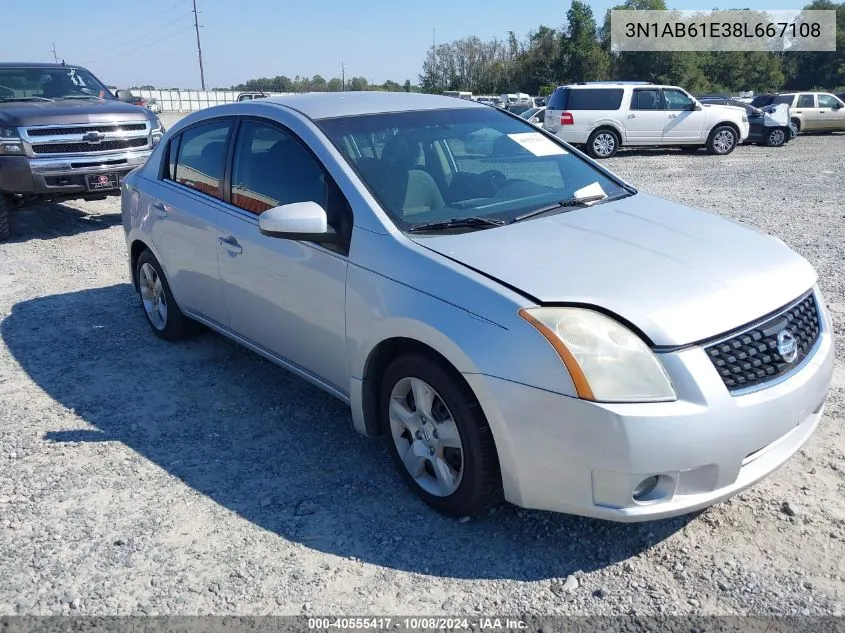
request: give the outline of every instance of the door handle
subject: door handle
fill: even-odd
[[[672,119],[677,117],[679,115],[675,114],[670,114],[669,116],[668,114],[668,118]]]
[[[241,254],[243,250],[241,246],[237,241],[235,237],[231,236],[226,238],[218,237],[218,241],[220,245],[227,249],[231,254],[236,255]]]
[[[629,113],[627,116],[627,118],[631,119],[636,117],[637,116],[633,113]]]
[[[824,110],[820,110],[819,113],[825,113],[828,111]]]
[[[167,210],[164,204],[160,202],[157,202],[152,205],[152,208],[156,216],[160,219],[165,219],[168,214]]]
[[[802,113],[802,110],[794,110],[794,112],[799,114]]]

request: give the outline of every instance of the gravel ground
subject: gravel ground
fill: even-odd
[[[182,344],[165,344],[150,333],[130,288],[117,202],[112,201],[48,205],[16,212],[13,238],[0,251],[0,614],[547,614],[841,614],[845,608],[845,468],[841,426],[845,412],[845,369],[840,359],[822,426],[806,448],[782,469],[742,495],[698,515],[645,524],[621,525],[502,506],[483,518],[462,522],[434,515],[401,484],[381,443],[355,435],[347,408],[320,391],[212,333]],[[838,359],[845,350],[845,208],[845,136],[801,137],[782,150],[743,146],[726,158],[667,151],[627,151],[605,164],[644,190],[736,219],[777,235],[813,262],[836,320]]]

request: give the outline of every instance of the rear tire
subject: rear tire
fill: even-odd
[[[162,269],[155,257],[149,250],[144,250],[138,258],[136,266],[136,276],[141,306],[149,324],[155,334],[161,338],[170,341],[176,341],[188,338],[200,330],[199,324],[185,316],[181,311],[176,303]]]
[[[708,138],[706,146],[708,153],[715,155],[728,155],[736,148],[738,140],[738,135],[735,129],[727,125],[720,125],[713,129]]]
[[[389,365],[382,380],[379,407],[387,448],[401,476],[412,490],[431,507],[445,515],[463,517],[478,514],[501,493],[501,480],[497,453],[489,426],[477,400],[469,388],[452,369],[423,355],[407,354],[398,357]]]
[[[5,194],[0,194],[0,241],[5,241],[11,236],[11,213],[13,205],[13,201],[11,197]]]
[[[801,132],[801,123],[799,119],[794,118],[789,121],[795,126],[796,130],[796,134],[800,134]]]
[[[592,158],[601,159],[613,157],[617,153],[621,141],[618,133],[611,129],[607,128],[600,128],[592,133],[588,139],[587,146],[587,152]]]

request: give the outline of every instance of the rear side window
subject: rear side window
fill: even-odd
[[[549,98],[547,106],[549,110],[567,110],[567,97],[569,90],[566,88],[558,87]]]
[[[798,100],[797,107],[807,108],[811,108],[815,107],[814,95],[810,94],[801,94]]]
[[[223,177],[226,155],[227,141],[232,125],[231,121],[216,121],[195,126],[182,133],[177,155],[174,180],[180,184],[217,198],[221,198],[221,182]]]
[[[571,90],[568,99],[566,110],[616,110],[620,107],[624,93],[623,89],[618,89],[593,88],[585,89]]]
[[[633,91],[631,105],[631,109],[636,110],[658,110],[662,109],[659,90],[655,89],[650,89],[646,90],[637,90]]]

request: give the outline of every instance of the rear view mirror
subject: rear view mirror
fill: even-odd
[[[263,235],[277,238],[321,242],[332,242],[337,240],[337,234],[328,227],[327,215],[325,210],[318,203],[311,201],[305,201],[278,206],[267,210],[259,215],[259,229]]]

